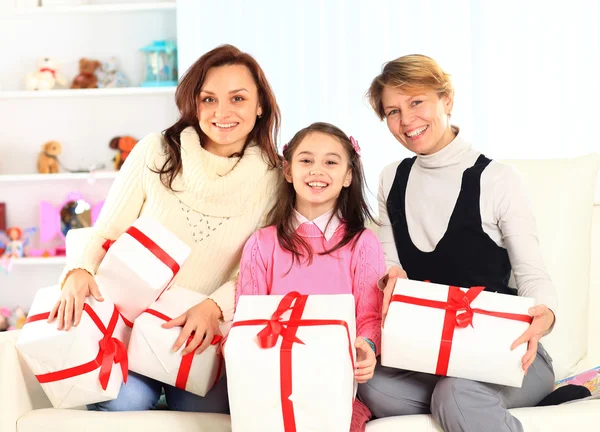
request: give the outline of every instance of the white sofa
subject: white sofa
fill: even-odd
[[[538,231],[546,265],[558,289],[560,302],[555,329],[543,342],[554,360],[557,379],[600,365],[600,343],[596,343],[595,335],[600,334],[600,260],[600,190],[596,192],[596,207],[592,205],[600,154],[580,158],[546,161],[510,161],[522,175],[530,191],[538,221]],[[44,432],[79,430],[104,432],[125,430],[164,431],[223,432],[231,430],[228,416],[164,411],[113,413],[53,409],[35,379],[21,360],[14,347],[18,332],[0,333],[0,432],[34,432],[43,428]],[[551,407],[515,409],[511,411],[522,421],[526,431],[594,430],[600,422],[600,399]],[[374,420],[367,425],[367,432],[408,431],[441,431],[429,415],[417,415]]]

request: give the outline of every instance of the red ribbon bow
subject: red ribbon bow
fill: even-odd
[[[238,321],[233,323],[232,327],[245,326],[266,325],[257,335],[258,345],[263,349],[273,348],[277,343],[278,337],[283,337],[280,349],[280,383],[283,420],[285,432],[296,432],[295,416],[293,403],[289,398],[292,394],[292,348],[294,343],[305,344],[295,336],[299,327],[306,326],[341,325],[346,329],[349,353],[353,371],[354,369],[354,360],[353,349],[347,322],[342,320],[301,319],[309,295],[302,295],[297,292],[290,292],[283,297],[270,319],[261,319]],[[290,319],[283,322],[281,316],[291,309]]]
[[[96,358],[89,362],[81,365],[65,369],[59,371],[36,375],[39,382],[43,384],[66,379],[81,375],[100,369],[99,374],[99,381],[104,391],[107,388],[111,373],[113,364],[120,364],[123,380],[126,384],[128,375],[128,364],[127,349],[122,341],[112,336],[120,315],[115,306],[107,328],[102,322],[94,310],[86,302],[83,309],[93,321],[104,336],[99,342],[99,350]],[[26,324],[37,321],[47,320],[49,316],[49,312],[31,316],[27,318]]]
[[[180,265],[165,251],[157,244],[155,242],[134,226],[131,226],[124,232],[132,237],[148,250],[157,258],[162,262],[172,271],[173,275],[172,277],[158,297],[159,299],[167,288],[168,289],[180,269]],[[103,243],[102,248],[107,252],[112,245],[117,241],[108,239]]]
[[[52,74],[53,78],[57,79],[56,78],[56,70],[49,68],[41,68],[40,67],[39,72],[48,72]]]
[[[449,286],[447,302],[438,301],[396,294],[392,296],[391,302],[400,302],[419,306],[428,307],[446,310],[443,326],[437,365],[435,374],[446,376],[448,370],[454,332],[456,327],[461,328],[465,328],[470,325],[473,327],[473,319],[474,313],[530,323],[532,322],[532,317],[528,315],[488,311],[483,309],[474,308],[470,307],[472,302],[486,287],[473,287],[465,292],[459,288],[454,286]]]
[[[198,347],[191,352],[183,356],[181,361],[176,380],[175,386],[185,391],[195,353],[199,347]],[[173,320],[170,317],[154,309],[147,309],[142,313],[147,313],[159,318],[167,322]],[[221,358],[213,385],[216,385],[220,377],[223,365],[223,361]],[[211,345],[217,345],[222,339],[222,335],[215,335],[211,341]],[[187,338],[186,347],[189,345],[194,336],[194,332]]]

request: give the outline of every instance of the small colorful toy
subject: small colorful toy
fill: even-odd
[[[101,65],[99,61],[91,59],[81,58],[79,61],[79,68],[80,72],[73,80],[71,84],[71,89],[75,89],[98,88],[98,79],[95,73],[96,71]]]
[[[120,170],[123,164],[137,142],[136,138],[129,136],[118,136],[113,138],[112,138],[109,144],[109,148],[119,151],[113,160],[116,171]]]
[[[57,71],[57,64],[51,57],[43,57],[38,60],[37,65],[37,71],[29,73],[25,76],[25,86],[26,90],[49,90],[55,88],[57,85],[63,87],[67,85],[66,81]]]
[[[52,140],[54,141],[49,141],[43,144],[37,160],[37,169],[39,173],[45,174],[58,173],[60,170],[60,164],[58,158],[62,151],[62,146],[60,142]]]
[[[106,61],[102,63],[101,67],[96,71],[96,75],[98,79],[98,88],[111,88],[128,87],[128,80],[122,72],[118,70],[116,57],[111,57]]]
[[[0,260],[0,266],[7,275],[11,271],[14,259],[16,259],[24,257],[24,249],[30,241],[30,237],[37,229],[34,227],[23,230],[18,227],[11,227],[4,231],[0,232],[0,243],[2,243],[5,250]],[[2,241],[2,237],[4,237],[5,242]]]

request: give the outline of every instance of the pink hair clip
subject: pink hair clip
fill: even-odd
[[[354,137],[350,136],[350,140],[353,148],[357,155],[360,156],[360,146],[359,148],[358,142]]]
[[[288,147],[288,143],[287,143],[283,146],[282,153],[286,151]]]

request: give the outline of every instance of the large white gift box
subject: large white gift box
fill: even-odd
[[[80,323],[68,331],[57,329],[57,321],[47,322],[48,315],[60,297],[60,287],[54,286],[37,291],[26,322],[19,336],[16,346],[25,361],[35,375],[52,404],[55,408],[70,408],[100,402],[117,398],[123,381],[127,376],[127,345],[131,330],[124,322],[113,303],[105,296],[103,302],[97,302],[91,296],[86,299]]]
[[[97,283],[116,305],[120,312],[128,321],[132,322],[169,287],[178,271],[183,265],[190,253],[190,247],[157,221],[147,216],[141,216],[113,243],[104,245],[108,250],[100,265],[95,278]]]
[[[161,328],[164,323],[176,318],[207,298],[205,295],[180,287],[175,286],[167,291],[154,303],[135,320],[128,352],[130,370],[143,375],[201,396],[205,396],[222,375],[223,363],[220,353],[220,342],[223,335],[218,335],[214,337],[210,346],[200,354],[196,355],[195,351],[184,356],[180,355],[187,343],[183,344],[177,352],[173,352],[172,348],[182,329],[178,327],[167,329]]]
[[[382,347],[381,362],[383,366],[517,387],[521,387],[523,379],[522,359],[528,347],[523,344],[511,351],[511,344],[529,328],[531,320],[528,310],[535,305],[535,299],[483,291],[483,286],[469,289],[403,279],[397,279],[388,312],[382,331]]]
[[[285,296],[240,296],[233,323],[224,347],[227,372],[229,400],[233,431],[303,431],[314,430],[347,432],[350,426],[354,396],[355,326],[355,301],[353,295],[301,295],[293,291]]]

